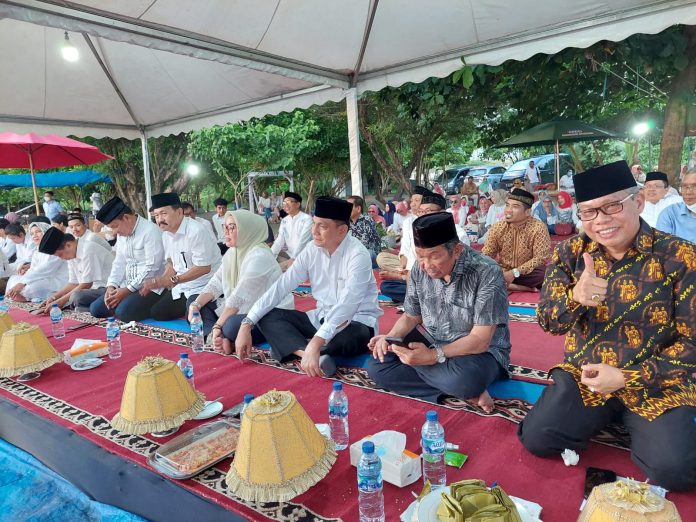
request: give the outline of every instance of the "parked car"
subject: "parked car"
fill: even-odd
[[[463,184],[468,173],[472,167],[468,166],[459,166],[448,169],[444,172],[443,180],[446,180],[445,190],[447,194],[458,194]]]
[[[545,155],[529,158],[515,163],[506,170],[501,180],[501,188],[509,190],[512,186],[515,179],[522,179],[530,161],[534,161],[535,165],[540,170],[540,184],[556,183],[555,178],[556,174],[555,167],[555,154],[547,154]],[[570,154],[562,153],[559,157],[561,163],[560,168],[561,176],[569,170],[575,170]]]
[[[486,166],[472,167],[466,176],[472,176],[475,183],[479,186],[486,178],[492,191],[498,188],[502,177],[506,171],[505,167],[501,165],[488,165]]]

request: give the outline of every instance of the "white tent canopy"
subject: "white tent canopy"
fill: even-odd
[[[520,0],[513,2],[489,0],[253,0],[84,0],[75,2],[42,0],[0,0],[0,43],[3,77],[0,83],[0,130],[100,137],[135,137],[168,135],[347,98],[354,193],[360,193],[356,101],[362,92],[448,75],[463,64],[499,64],[508,59],[523,60],[537,53],[553,53],[567,47],[586,47],[602,39],[621,40],[635,33],[656,33],[676,23],[696,24],[696,0]],[[80,60],[71,64],[60,58],[65,30],[80,53]]]

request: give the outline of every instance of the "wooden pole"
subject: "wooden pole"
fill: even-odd
[[[39,202],[36,183],[32,154],[30,151],[28,154],[30,167],[30,171],[32,180],[33,191],[37,216],[40,215],[40,211]]]

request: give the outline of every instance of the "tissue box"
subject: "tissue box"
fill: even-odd
[[[380,456],[382,464],[382,476],[384,481],[399,487],[403,487],[413,483],[421,477],[421,457],[405,449],[406,435],[395,431],[386,430],[364,438],[350,445],[350,463],[356,468],[362,453],[362,443],[370,439],[375,445],[375,451]]]

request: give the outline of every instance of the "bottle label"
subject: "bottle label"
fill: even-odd
[[[184,375],[186,379],[191,379],[193,376],[193,369],[190,366],[182,368],[182,372]]]
[[[429,439],[423,438],[421,442],[422,448],[424,453],[435,454],[443,454],[445,451],[445,443],[444,439]]]
[[[342,418],[348,416],[348,409],[347,405],[329,405],[329,417],[334,418]]]
[[[195,335],[196,334],[200,333],[202,330],[202,324],[200,323],[191,323],[190,326],[191,333]]]
[[[382,489],[383,485],[381,474],[376,477],[362,475],[358,474],[358,489],[362,491],[376,491]]]
[[[113,329],[107,329],[106,336],[107,336],[107,340],[112,340],[118,337],[120,332],[117,330]]]

